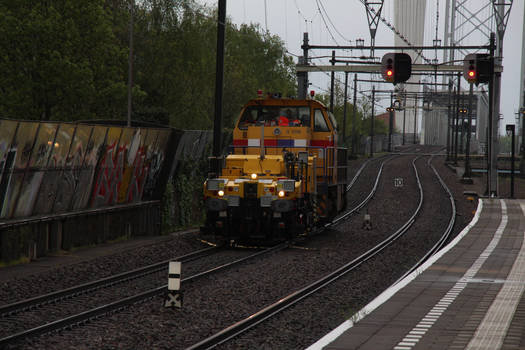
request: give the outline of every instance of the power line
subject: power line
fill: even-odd
[[[329,34],[334,42],[337,44],[335,45],[339,45],[339,44],[335,38],[330,30],[326,21],[321,11],[319,4],[319,0],[316,0],[317,7],[318,11],[321,16],[321,20],[322,19],[326,29]]]
[[[397,30],[394,25],[393,25],[384,17],[380,17],[381,21],[389,28],[400,38],[410,47],[414,45],[412,43],[408,41],[408,39]],[[423,58],[426,62],[430,64],[431,60],[427,59],[422,53],[422,50],[418,51],[414,50],[418,55],[419,56]],[[365,6],[366,7],[367,5],[365,1],[366,0],[360,0]],[[369,10],[375,13],[375,9],[371,8]]]
[[[318,0],[318,5],[320,5],[328,20],[338,35],[346,41],[350,43],[353,41],[349,39],[348,39],[339,32],[339,31],[330,18],[321,0]]]

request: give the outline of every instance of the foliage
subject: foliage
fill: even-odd
[[[356,125],[355,127],[358,139],[362,136],[367,136],[370,134],[371,120],[371,101],[365,98],[357,100],[356,109]],[[333,113],[338,125],[338,132],[342,138],[344,121],[344,84],[336,80],[334,86],[334,109]],[[353,113],[353,104],[347,101],[346,106],[347,117],[346,118],[346,140],[345,144],[348,145],[352,134],[352,125],[354,120]],[[387,127],[383,121],[374,119],[374,133],[378,135],[387,133]],[[315,98],[324,104],[329,108],[330,102],[330,93],[325,93],[323,94],[318,94]]]
[[[175,219],[174,214],[174,186],[172,181],[168,181],[163,195],[162,206],[162,227],[161,229],[162,233],[168,233],[172,231],[174,227],[174,223]]]
[[[0,11],[0,115],[16,118],[67,120],[84,119],[119,111],[119,105],[125,95],[126,87],[123,81],[123,72],[126,50],[116,42],[108,16],[104,9],[104,0],[94,0],[78,2],[62,0],[44,2],[34,1],[29,2],[21,1],[1,2]]]
[[[0,5],[0,115],[4,117],[49,120],[101,119],[126,119],[129,40],[130,6],[128,0],[89,0],[78,2],[63,0],[45,1],[4,1]],[[216,10],[199,6],[192,0],[135,0],[133,35],[134,86],[133,91],[133,118],[166,124],[182,129],[209,129],[213,127],[214,110],[215,64],[217,22]],[[228,21],[226,31],[224,81],[223,125],[227,128],[232,126],[242,104],[254,96],[257,89],[280,91],[285,94],[295,92],[295,78],[293,60],[285,54],[284,43],[277,37],[269,34],[256,25],[243,25],[238,27]]]
[[[203,211],[204,205],[202,195],[202,187],[206,177],[208,166],[207,159],[186,159],[179,162],[177,173],[174,180],[174,193],[176,198],[177,208],[174,208],[175,215],[174,220],[174,225],[178,227],[185,227],[201,223],[203,216]]]

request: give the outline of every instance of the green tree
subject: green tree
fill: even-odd
[[[355,128],[358,139],[364,136],[370,135],[371,127],[371,101],[365,97],[358,99],[356,109],[356,124]],[[337,80],[336,79],[334,86],[334,109],[333,113],[338,125],[338,132],[341,138],[342,137],[344,116],[344,84]],[[353,118],[353,104],[347,101],[346,104],[347,111],[346,124],[346,140],[342,143],[348,147],[351,143]],[[374,119],[374,133],[378,135],[387,133],[387,127],[383,121]],[[329,108],[330,100],[330,93],[325,93],[317,94],[315,98],[323,103]]]
[[[111,117],[119,113],[118,102],[125,98],[126,87],[123,83],[123,63],[126,57],[126,52],[116,44],[111,25],[102,0],[90,0],[79,2],[73,2],[65,0],[56,0],[47,2],[3,2],[0,6],[0,89],[0,112],[3,116],[47,120],[58,120],[85,119],[97,116]]]
[[[127,108],[127,81],[129,44],[130,0],[88,0],[77,3],[65,0],[52,0],[44,2],[3,2],[0,7],[0,116],[47,120],[68,120],[98,118],[125,119]],[[133,118],[167,124],[183,129],[212,129],[214,115],[215,60],[217,20],[216,10],[197,5],[194,0],[144,0],[136,3],[134,10],[134,61]],[[257,25],[234,26],[228,19],[226,34],[223,121],[224,128],[231,128],[238,115],[240,107],[260,89],[291,94],[295,91],[295,75],[293,62],[280,39],[265,32]]]

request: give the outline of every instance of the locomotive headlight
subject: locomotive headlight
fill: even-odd
[[[257,178],[257,174],[256,173],[252,173],[251,175],[251,179],[254,180],[258,179]]]
[[[283,198],[285,195],[285,191],[282,190],[278,192],[278,196],[281,198]]]
[[[219,190],[218,192],[218,196],[222,197],[223,195],[224,197],[224,191],[223,190]]]

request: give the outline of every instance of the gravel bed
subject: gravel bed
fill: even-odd
[[[344,277],[331,286],[324,289],[319,293],[294,306],[289,310],[273,319],[260,325],[230,342],[217,348],[222,349],[304,349],[351,317],[375,297],[392,284],[420,259],[433,245],[447,225],[450,218],[451,209],[444,191],[430,168],[426,166],[427,157],[416,161],[425,197],[419,218],[407,233],[383,254]],[[428,213],[436,213],[433,217]],[[432,200],[428,200],[431,195]]]
[[[395,175],[388,176],[389,171],[385,171],[385,180],[380,182],[376,199],[370,205],[374,213],[378,213],[374,225],[377,229],[370,231],[362,230],[360,226],[344,223],[339,227],[305,242],[302,247],[281,252],[232,270],[228,273],[210,277],[184,286],[184,310],[166,310],[161,307],[161,300],[157,299],[134,307],[126,312],[116,314],[104,320],[104,326],[84,330],[82,338],[76,337],[74,333],[66,333],[62,336],[47,340],[42,339],[31,342],[28,347],[45,347],[66,346],[85,348],[111,348],[115,347],[166,348],[180,349],[189,346],[203,338],[257,311],[263,307],[307,284],[324,274],[328,273],[375,244],[389,233],[392,226],[396,226],[392,220],[407,219],[411,214],[399,215],[388,210],[389,202],[396,201],[395,209],[400,205],[414,211],[419,194],[414,188],[415,178],[411,165],[412,157],[405,156],[394,159],[385,166]],[[406,176],[404,196],[392,192],[393,176]],[[171,336],[163,338],[159,334],[162,327],[168,327]]]
[[[42,325],[51,321],[61,319],[73,315],[135,295],[167,284],[167,277],[168,273],[166,264],[166,270],[158,272],[125,282],[99,289],[88,294],[84,294],[56,303],[43,305],[35,309],[13,315],[9,317],[0,318],[0,338]],[[226,250],[192,261],[185,263],[184,270],[186,276],[190,276],[233,261],[252,254],[252,250]]]
[[[20,348],[73,349],[105,349],[124,348],[179,349],[184,348],[258,310],[342,265],[358,255],[398,228],[415,210],[419,194],[411,164],[412,156],[399,156],[387,163],[376,195],[367,207],[373,223],[373,231],[361,229],[364,211],[321,235],[306,241],[299,247],[265,257],[227,272],[183,285],[184,297],[184,306],[182,310],[163,309],[161,298],[154,299],[88,325],[50,338],[39,337],[19,345]],[[401,254],[404,258],[411,257],[410,261],[401,260],[395,249],[388,256],[373,260],[337,283],[341,286],[335,294],[327,289],[316,297],[309,298],[276,319],[265,323],[235,341],[223,346],[227,348],[284,348],[288,349],[301,348],[311,343],[349,317],[398,278],[409,265],[418,260],[416,253],[423,254],[420,246],[431,243],[432,239],[428,239],[420,245],[407,245]],[[468,202],[462,197],[462,185],[458,185],[456,175],[443,165],[443,157],[436,157],[434,163],[446,182],[450,183],[458,202],[458,219],[454,230],[456,234],[469,221],[476,204]],[[436,191],[443,192],[438,182],[429,171],[423,171],[422,160],[417,163],[427,192],[427,179],[431,179],[428,191],[433,198],[440,198]],[[427,215],[418,230],[425,230],[433,234],[431,228],[436,217]],[[433,203],[425,204],[424,210],[439,212],[445,200],[437,200]],[[365,193],[373,178],[368,176],[370,180],[357,183],[352,191]],[[404,188],[395,188],[393,182],[394,177],[404,177]],[[369,271],[373,277],[363,278]],[[266,338],[260,334],[273,334]],[[344,296],[346,301],[339,300]]]
[[[27,277],[14,279],[0,283],[0,305],[8,304],[39,295],[48,293],[127,271],[186,254],[207,247],[196,239],[196,234],[189,233],[168,238],[157,243],[121,251],[114,254],[55,268]]]

